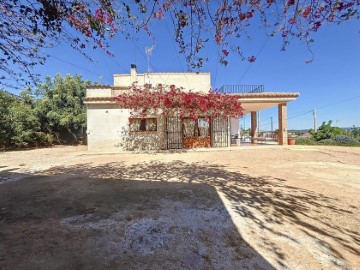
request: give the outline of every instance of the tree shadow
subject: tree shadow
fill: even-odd
[[[145,224],[156,224],[145,232],[164,228],[164,217],[169,217],[165,209],[182,219],[174,219],[182,229],[176,228],[177,235],[186,236],[189,231],[193,233],[195,224],[204,224],[196,238],[191,234],[183,239],[173,240],[194,251],[195,256],[184,249],[172,254],[164,253],[151,265],[147,265],[146,257],[159,255],[158,251],[145,255],[140,259],[130,252],[122,262],[132,269],[143,266],[148,269],[181,267],[195,269],[254,269],[294,268],[307,262],[314,268],[326,266],[346,269],[350,269],[352,264],[360,255],[360,238],[357,229],[360,221],[356,217],[359,207],[355,205],[347,207],[338,199],[308,190],[288,185],[286,179],[266,177],[253,177],[242,173],[231,171],[224,166],[201,163],[187,163],[179,160],[171,162],[144,162],[133,165],[117,162],[94,166],[87,164],[70,167],[59,167],[49,170],[42,176],[0,186],[0,203],[6,207],[5,223],[2,215],[1,232],[7,225],[7,233],[19,228],[18,222],[27,227],[29,222],[53,222],[51,226],[58,235],[63,235],[55,243],[61,242],[63,237],[83,237],[84,241],[89,237],[102,242],[91,233],[75,235],[59,231],[58,220],[81,215],[92,215],[91,219],[101,218],[110,222],[126,219],[127,214],[130,224],[134,220],[146,220]],[[83,252],[71,261],[75,264],[81,262],[80,266],[89,265],[83,262],[85,248],[80,240],[76,247]],[[97,256],[92,253],[93,258],[90,263],[98,266],[117,267],[116,261],[109,259],[101,264],[96,260]],[[310,252],[312,260],[308,262],[301,261],[301,256],[292,253]],[[189,219],[181,213],[182,209],[187,209],[190,222],[186,229],[180,226]],[[21,240],[9,238],[9,233],[2,236],[9,244]],[[186,263],[180,266],[176,263],[183,259],[173,254],[184,254]],[[230,251],[223,252],[220,259],[216,253],[228,246]],[[84,227],[89,226],[88,221],[75,219],[74,223],[85,223]],[[220,212],[219,219],[205,210]],[[64,245],[52,247],[56,251],[64,249]],[[105,256],[99,249],[90,244],[91,250],[95,250]],[[189,214],[200,210],[206,211],[194,216]],[[215,231],[222,233],[212,238],[208,239]],[[202,244],[190,243],[188,239],[194,239]],[[34,227],[33,233],[37,238],[38,227]],[[217,227],[211,227],[209,220],[213,220]],[[123,229],[119,229],[122,237],[126,236]],[[345,223],[335,223],[346,217]],[[230,207],[232,216],[226,210],[226,206]],[[207,240],[207,249],[201,249]],[[224,196],[225,202],[220,199],[219,194]],[[4,254],[4,243],[0,254]],[[217,245],[216,241],[227,244]],[[161,220],[159,224],[151,220]],[[237,219],[235,225],[231,220]],[[115,237],[120,244],[121,239]],[[138,266],[135,261],[142,262]],[[151,242],[145,238],[145,243]]]
[[[315,262],[344,269],[351,268],[351,263],[358,261],[360,254],[360,239],[358,230],[360,221],[356,217],[359,207],[355,205],[346,205],[337,198],[326,196],[320,193],[288,185],[285,179],[266,177],[254,177],[241,173],[228,170],[225,166],[211,165],[204,163],[188,163],[181,161],[171,162],[145,162],[130,166],[120,163],[114,163],[93,167],[89,164],[81,168],[76,167],[65,170],[68,175],[76,175],[81,173],[90,177],[106,179],[124,179],[133,180],[189,183],[187,184],[197,183],[209,185],[215,188],[224,195],[234,213],[251,229],[242,233],[259,237],[257,241],[272,257],[272,264],[276,267],[295,267],[285,248],[291,248],[298,252],[305,248],[314,258]],[[56,174],[64,169],[59,168],[48,172],[52,174]],[[352,261],[348,261],[349,257]]]
[[[142,164],[140,168],[144,173],[120,163],[93,167],[89,164],[75,166],[68,168],[58,167],[39,175],[31,175],[21,180],[0,185],[0,269],[272,269],[275,268],[241,237],[214,186],[205,183],[165,181],[166,175],[165,164],[158,164],[163,171],[159,175],[153,164],[149,165]],[[143,176],[142,181],[133,181]],[[176,174],[182,173],[179,167]]]

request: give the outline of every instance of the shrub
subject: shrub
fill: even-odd
[[[318,129],[316,132],[312,130],[311,131],[311,138],[317,141],[321,141],[326,139],[330,139],[334,137],[335,136],[341,135],[345,135],[346,133],[347,132],[338,127],[332,127],[332,122],[331,120],[327,122],[329,123],[323,122],[322,124]]]
[[[334,136],[333,139],[337,144],[342,145],[357,145],[359,144],[359,140],[350,136],[342,135],[336,135],[338,136]]]
[[[345,146],[360,146],[360,141],[352,137],[344,135],[337,135],[330,139],[325,139],[318,142],[319,145],[328,145]]]
[[[336,145],[336,144],[335,140],[331,139],[324,139],[317,142],[319,145]]]
[[[315,145],[318,143],[312,139],[308,138],[298,138],[296,141],[296,145]]]
[[[36,132],[36,143],[40,145],[52,145],[53,141],[54,141],[54,137],[50,134],[42,132]]]

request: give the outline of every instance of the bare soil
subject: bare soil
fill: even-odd
[[[263,146],[172,152],[104,154],[92,154],[87,152],[85,147],[74,147],[70,146],[0,153],[0,269],[360,269],[360,148],[305,146]]]

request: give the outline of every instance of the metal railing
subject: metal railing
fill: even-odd
[[[233,94],[246,93],[260,93],[264,92],[264,85],[223,85],[217,92],[220,94],[230,94],[235,93]]]

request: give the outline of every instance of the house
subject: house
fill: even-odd
[[[87,109],[87,138],[89,151],[114,152],[133,150],[146,150],[177,149],[199,147],[229,147],[231,143],[231,135],[237,134],[239,129],[239,119],[214,118],[209,115],[205,115],[196,119],[185,118],[181,119],[175,116],[153,115],[146,117],[135,117],[130,114],[130,109],[120,108],[112,98],[130,90],[132,84],[136,82],[140,85],[174,85],[183,87],[185,91],[195,91],[207,94],[211,88],[210,73],[138,73],[135,65],[131,65],[130,74],[114,74],[114,85],[92,85],[87,87],[85,102]],[[230,95],[238,95],[245,114],[251,113],[251,122],[253,143],[256,143],[257,125],[256,112],[260,110],[274,106],[278,106],[279,112],[279,144],[287,145],[287,103],[297,98],[299,93],[264,92],[262,86],[226,85],[219,89],[219,94]]]

